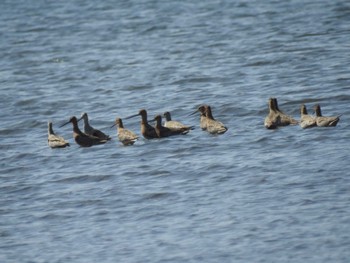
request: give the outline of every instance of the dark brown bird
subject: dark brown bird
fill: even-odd
[[[155,126],[155,130],[157,134],[158,138],[169,137],[169,136],[178,135],[182,134],[183,135],[188,133],[188,128],[184,128],[172,129],[165,127],[162,124],[162,120],[161,115],[157,115],[154,119],[156,122]]]
[[[82,132],[81,131],[78,126],[78,121],[76,117],[74,116],[72,117],[71,117],[69,121],[60,126],[61,127],[62,127],[69,123],[72,123],[73,127],[73,139],[74,137],[76,143],[82,147],[90,147],[94,145],[103,144],[107,142],[107,140],[98,138],[94,136],[88,135]]]
[[[92,127],[89,123],[88,117],[87,113],[82,113],[81,118],[77,120],[79,121],[78,122],[82,119],[84,120],[84,132],[85,134],[97,137],[102,140],[109,140],[112,138],[108,135],[107,135],[101,131]]]
[[[159,138],[156,132],[154,127],[153,127],[148,123],[147,116],[147,112],[145,109],[141,109],[138,114],[132,115],[125,118],[123,119],[127,119],[132,118],[137,116],[141,116],[141,134],[142,134],[144,138],[149,139]]]

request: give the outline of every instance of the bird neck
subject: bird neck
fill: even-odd
[[[50,134],[54,134],[53,128],[52,127],[52,123],[50,123],[48,127],[48,133]]]
[[[158,128],[162,127],[162,125],[161,120],[162,122],[161,118],[157,118],[156,121],[156,127]]]
[[[322,115],[320,107],[318,107],[320,106],[316,107],[315,112],[317,117],[321,117]]]
[[[73,128],[73,133],[74,133],[78,135],[82,135],[83,134],[80,129],[79,130],[78,123],[75,121],[72,122]]]
[[[305,106],[304,105],[301,109],[301,114],[303,115],[307,115],[308,114],[307,110]]]
[[[207,108],[206,114],[206,118],[207,117],[210,119],[214,120],[214,117],[213,116],[210,108]]]

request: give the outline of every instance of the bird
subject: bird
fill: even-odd
[[[84,133],[79,129],[78,125],[78,121],[76,117],[74,116],[72,116],[69,121],[60,126],[61,127],[62,127],[69,123],[72,123],[73,127],[73,139],[74,137],[76,143],[82,147],[90,147],[94,145],[103,144],[107,142],[107,140],[105,139],[101,139],[95,136],[89,135]]]
[[[315,112],[316,116],[316,122],[317,126],[322,127],[335,127],[339,121],[341,115],[328,117],[324,116],[322,116],[320,104],[316,104],[314,107]]]
[[[82,113],[81,118],[77,121],[79,122],[82,118],[84,121],[84,132],[85,134],[97,137],[102,140],[109,140],[112,138],[108,135],[107,135],[101,131],[94,128],[89,124],[88,116],[86,112]]]
[[[190,116],[193,115],[198,112],[200,113],[200,127],[202,130],[206,130],[207,128],[207,123],[208,119],[206,115],[206,109],[208,105],[204,104],[200,106],[199,106],[196,111],[190,114]]]
[[[166,121],[164,123],[164,127],[166,127],[170,129],[178,129],[182,128],[188,130],[188,131],[194,129],[194,127],[192,126],[187,126],[177,121],[173,121],[171,118],[171,116],[170,112],[166,111],[168,112],[164,112],[163,116],[165,117]]]
[[[132,118],[137,116],[141,116],[141,133],[145,139],[150,139],[158,138],[158,136],[154,127],[153,127],[148,123],[147,116],[147,112],[145,109],[141,109],[138,114],[133,115],[123,118],[126,119]]]
[[[301,106],[300,113],[301,113],[300,124],[301,128],[306,129],[304,128],[308,128],[315,127],[316,125],[316,118],[312,117],[314,116],[308,115],[308,113],[306,107],[303,103]]]
[[[298,124],[298,121],[294,119],[290,116],[289,116],[284,113],[279,109],[277,100],[276,98],[272,98],[274,106],[274,108],[278,117],[277,118],[277,126],[281,126],[296,125]]]
[[[133,132],[129,130],[125,129],[121,118],[116,118],[115,123],[111,128],[117,125],[117,135],[120,142],[125,146],[132,145],[137,141],[139,137]]]
[[[268,102],[269,109],[269,113],[268,114],[265,118],[264,122],[264,126],[268,129],[275,129],[279,126],[277,124],[279,120],[278,114],[274,103],[273,98],[270,98]]]
[[[63,148],[69,146],[71,145],[62,137],[54,133],[52,126],[52,122],[49,121],[48,124],[48,145],[52,148]]]
[[[222,122],[215,120],[212,114],[211,107],[208,105],[207,104],[205,108],[205,112],[207,119],[206,130],[211,134],[221,134],[225,133],[228,129]]]
[[[183,134],[181,135],[187,134],[189,130],[188,130],[187,126],[186,128],[182,128],[172,129],[165,127],[162,124],[162,120],[161,115],[156,115],[154,119],[152,120],[156,121],[155,128],[156,133],[159,139],[160,138],[167,137],[175,135],[178,135]]]

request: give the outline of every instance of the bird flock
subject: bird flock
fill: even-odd
[[[278,106],[277,98],[270,98],[268,101],[269,112],[264,121],[265,128],[270,129],[276,129],[283,126],[300,124],[302,129],[314,127],[335,127],[339,121],[341,115],[332,117],[326,117],[321,115],[321,109],[319,104],[314,106],[315,116],[309,115],[307,111],[306,106],[302,103],[300,111],[301,115],[300,122],[282,112]],[[166,122],[162,123],[162,115],[156,115],[152,120],[148,120],[146,109],[141,109],[138,113],[124,118],[124,120],[139,116],[141,117],[141,134],[146,139],[162,138],[177,135],[185,135],[195,128],[194,127],[185,125],[180,122],[172,120],[170,112],[165,112],[163,116]],[[90,125],[87,113],[83,113],[78,120],[74,115],[67,122],[60,126],[61,127],[71,123],[73,127],[73,137],[76,143],[82,147],[89,147],[105,143],[112,138],[99,130],[94,128]],[[228,129],[224,124],[213,117],[212,111],[209,105],[204,104],[198,107],[198,109],[190,115],[200,113],[200,128],[205,131],[211,134],[224,134]],[[117,136],[119,141],[126,146],[132,145],[140,138],[137,134],[129,130],[124,128],[122,119],[118,117],[115,122],[111,127],[117,126]],[[48,145],[52,148],[63,148],[69,146],[69,142],[62,137],[54,133],[52,126],[52,122],[48,122]],[[84,120],[84,133],[79,129],[78,122]],[[153,126],[149,122],[156,122]]]
[[[307,111],[306,106],[302,103],[300,110],[301,116],[300,121],[294,120],[291,116],[287,115],[280,110],[278,106],[277,98],[270,98],[268,102],[269,112],[264,121],[264,126],[268,129],[275,129],[282,126],[295,125],[299,124],[303,129],[315,127],[332,127],[336,126],[340,119],[341,115],[337,116],[328,117],[322,116],[320,105],[316,104],[314,107],[315,112],[315,116],[309,115]]]

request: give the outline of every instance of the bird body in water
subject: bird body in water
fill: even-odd
[[[159,139],[160,138],[167,137],[175,135],[178,135],[183,134],[181,135],[187,134],[189,130],[188,130],[187,126],[186,128],[171,129],[163,126],[162,124],[162,120],[161,115],[157,115],[154,119],[156,121],[155,128],[156,133]]]
[[[339,121],[341,115],[337,116],[325,117],[327,116],[322,116],[321,109],[320,105],[318,104],[317,103],[314,107],[315,112],[316,116],[316,122],[317,126],[322,127],[335,127]]]
[[[112,127],[116,125],[117,125],[117,135],[120,142],[124,145],[132,145],[137,141],[139,137],[133,132],[129,130],[125,129],[121,118],[116,118],[115,123]]]
[[[73,137],[76,143],[82,147],[90,147],[94,145],[103,144],[107,142],[107,140],[98,138],[99,137],[92,136],[84,133],[79,129],[78,125],[78,121],[76,117],[74,116],[70,118],[70,120],[62,125],[60,126],[62,127],[69,123],[72,123],[73,127]]]
[[[278,104],[277,100],[276,98],[272,98],[274,106],[275,112],[276,110],[277,118],[277,126],[281,126],[296,125],[298,124],[298,121],[292,118],[291,116],[287,115],[280,110]]]
[[[92,127],[89,123],[89,121],[87,113],[82,113],[81,118],[77,121],[80,121],[82,118],[84,121],[84,133],[88,135],[97,137],[102,140],[109,140],[112,138],[108,135],[107,135],[101,131]]]
[[[306,107],[303,103],[301,106],[300,112],[301,112],[300,124],[301,128],[306,129],[304,128],[308,128],[315,127],[316,125],[316,118],[312,117],[314,116],[308,115],[308,113]]]
[[[287,115],[280,110],[278,106],[278,103],[276,98],[270,98],[268,102],[269,110],[269,112],[264,121],[264,126],[268,129],[275,129],[281,126],[295,125],[299,122],[291,117],[292,116]]]
[[[69,146],[71,145],[62,137],[54,133],[52,126],[52,122],[48,122],[48,145],[52,148],[63,148]]]
[[[278,127],[278,123],[279,119],[277,111],[272,97],[271,99],[270,97],[268,105],[269,107],[269,112],[267,116],[265,118],[264,122],[264,126],[268,129],[275,129]]]
[[[221,134],[225,133],[228,129],[223,123],[217,120],[215,120],[212,114],[211,108],[208,104],[206,107],[207,126],[207,131],[212,134]]]
[[[141,116],[141,134],[142,134],[144,138],[149,139],[159,138],[154,127],[151,126],[148,122],[147,116],[147,112],[145,109],[141,109],[138,114],[132,115],[125,118],[123,119],[127,119],[132,118],[137,116]]]
[[[211,109],[212,108],[208,105],[204,104],[204,105],[199,106],[197,110],[193,113],[191,115],[195,114],[196,112],[200,112],[200,126],[202,130],[206,130],[208,133],[213,134],[221,134],[225,133],[228,129],[223,123],[219,121],[214,118]]]
[[[206,104],[199,106],[196,111],[189,115],[192,115],[198,112],[200,113],[200,128],[203,130],[207,130],[207,126],[208,118],[206,115],[206,110],[208,105],[204,105]]]
[[[187,126],[183,124],[182,123],[177,121],[173,121],[171,118],[171,116],[170,112],[166,112],[162,115],[165,117],[166,121],[164,123],[164,127],[171,129],[177,130],[178,129],[185,129],[189,132],[191,130],[195,128],[192,126]]]

